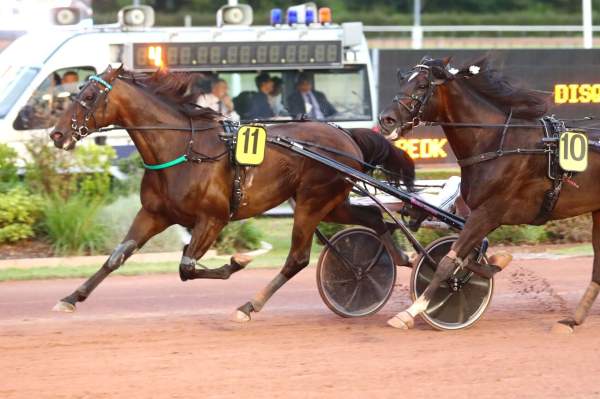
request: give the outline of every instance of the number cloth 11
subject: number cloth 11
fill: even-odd
[[[243,125],[238,129],[235,153],[235,157],[238,164],[254,166],[259,165],[263,162],[264,158],[267,135],[266,130],[263,126],[251,125]]]
[[[568,131],[562,133],[560,137],[559,154],[559,162],[562,169],[566,171],[577,172],[582,172],[587,169],[588,161],[588,139],[586,135],[580,132]]]

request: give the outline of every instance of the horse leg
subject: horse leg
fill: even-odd
[[[424,291],[408,309],[399,313],[388,320],[388,324],[393,327],[401,329],[411,329],[414,325],[414,318],[418,315],[426,310],[435,292],[439,287],[442,281],[446,280],[459,265],[463,257],[467,256],[476,245],[481,242],[486,235],[501,224],[492,218],[486,207],[480,207],[473,211],[458,239],[454,244],[451,250],[439,263],[432,279]]]
[[[182,281],[197,279],[228,279],[230,275],[244,268],[251,261],[250,257],[238,254],[231,257],[231,263],[216,269],[208,269],[201,265],[197,264],[197,260],[203,256],[217,238],[219,233],[227,223],[219,218],[212,217],[197,221],[192,232],[192,238],[190,243],[185,249],[180,264],[180,277]]]
[[[325,217],[324,221],[350,225],[355,224],[364,226],[372,229],[377,233],[392,257],[396,266],[409,266],[410,262],[408,257],[396,244],[388,227],[384,221],[381,211],[378,207],[372,206],[363,206],[353,205],[346,201],[335,208]]]
[[[327,207],[320,203],[305,204],[312,201],[309,200],[304,202],[298,201],[294,214],[294,222],[292,232],[292,242],[289,254],[282,269],[269,284],[257,293],[253,299],[238,308],[234,314],[232,320],[238,322],[246,322],[251,320],[251,312],[259,312],[275,292],[300,271],[308,265],[310,260],[310,253],[313,236],[318,224],[323,218],[330,211],[331,207]]]
[[[85,301],[94,289],[111,273],[119,268],[135,251],[139,249],[153,236],[161,232],[171,224],[165,220],[162,216],[151,213],[142,208],[136,216],[124,240],[115,248],[110,256],[100,269],[71,294],[61,300],[54,306],[53,311],[68,312],[74,312],[76,309],[76,303]]]
[[[574,316],[558,322],[553,328],[553,332],[562,333],[572,333],[575,326],[581,325],[585,320],[589,311],[600,291],[600,210],[592,213],[593,224],[592,241],[594,252],[593,268],[591,281],[588,286],[575,311]]]

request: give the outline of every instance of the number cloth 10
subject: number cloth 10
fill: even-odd
[[[243,125],[238,129],[235,153],[236,161],[242,165],[260,165],[264,159],[267,135],[266,130],[263,126],[251,125]]]
[[[579,132],[568,131],[561,134],[560,138],[559,153],[559,161],[561,168],[567,171],[578,172],[582,172],[587,169],[588,161],[588,139],[586,135]]]

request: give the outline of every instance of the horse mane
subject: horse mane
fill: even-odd
[[[489,57],[485,56],[477,60],[462,67],[457,74],[457,76],[462,76],[461,82],[502,110],[507,113],[512,107],[513,117],[527,119],[541,117],[547,112],[550,95],[546,92],[530,89],[516,84],[503,75],[497,70],[490,66],[490,62]],[[473,74],[468,70],[472,65],[481,68],[477,74]]]
[[[193,89],[196,81],[205,75],[198,73],[171,72],[160,68],[151,75],[122,70],[118,76],[125,79],[135,86],[141,88],[150,94],[158,97],[166,103],[193,120],[200,119],[213,121],[223,116],[219,113],[209,108],[196,105],[195,101],[198,96],[205,93],[201,91]]]

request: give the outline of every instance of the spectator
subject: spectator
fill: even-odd
[[[61,84],[65,85],[70,84],[74,84],[79,83],[79,75],[74,71],[68,71],[63,74]]]
[[[267,73],[262,72],[254,79],[259,92],[253,96],[248,113],[248,117],[251,119],[266,119],[271,118],[275,115],[269,103],[269,96],[273,89],[273,81]]]
[[[287,99],[288,110],[292,116],[296,116],[305,114],[312,119],[321,120],[334,115],[337,111],[322,92],[313,90],[311,78],[308,74],[301,73],[297,78],[296,91],[290,95]]]
[[[285,107],[283,106],[282,99],[282,90],[283,82],[281,78],[277,77],[272,77],[273,84],[273,88],[271,92],[268,97],[269,103],[276,117],[277,116],[285,115],[286,113]]]
[[[210,93],[200,95],[195,103],[200,106],[210,108],[218,112],[227,117],[235,120],[239,120],[239,116],[235,111],[233,102],[228,93],[228,85],[226,81],[222,79],[217,79],[212,82]]]

